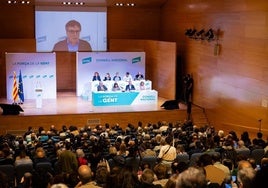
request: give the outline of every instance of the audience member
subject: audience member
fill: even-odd
[[[160,148],[160,152],[159,153],[158,158],[162,159],[161,162],[162,163],[167,167],[169,175],[171,172],[171,165],[172,163],[175,159],[177,155],[176,154],[176,148],[170,144],[172,144],[172,138],[171,136],[167,136],[165,139],[165,145],[164,145]]]
[[[245,167],[247,168],[242,168],[242,169],[238,171],[237,176],[237,178],[238,188],[254,188],[255,186],[254,184],[254,180],[256,172],[252,167]]]
[[[62,173],[66,173],[69,174],[77,170],[78,166],[78,164],[76,156],[74,152],[72,151],[71,144],[70,142],[66,141],[65,144],[65,148],[60,154],[58,157],[58,164],[59,168]]]
[[[253,139],[252,144],[253,142],[253,148],[251,149],[261,148],[265,148],[266,147],[266,143],[263,139],[262,136],[263,138],[263,134],[260,132],[258,132],[257,135],[257,137]]]
[[[99,186],[97,186],[95,181],[93,181],[93,172],[92,172],[90,167],[87,165],[81,165],[78,169],[78,174],[80,181],[77,185],[76,187],[85,188],[89,187],[92,188],[99,188]]]
[[[226,175],[224,171],[217,167],[213,166],[212,162],[212,158],[210,154],[204,153],[199,158],[197,163],[198,165],[199,166],[205,169],[206,177],[207,181],[211,183],[215,183],[219,185],[222,185],[223,181],[224,182]]]
[[[199,167],[200,168],[194,167],[189,167],[188,169],[179,174],[177,179],[176,186],[177,184],[176,188],[206,188],[207,186],[206,174],[204,169]]]
[[[84,165],[88,165],[88,162],[86,158],[85,159],[85,154],[83,150],[81,149],[77,149],[76,152],[76,154],[78,162],[78,166]]]
[[[148,169],[145,169],[142,173],[140,180],[141,184],[140,187],[143,188],[161,188],[163,187],[159,184],[154,184],[154,182],[153,184],[155,175],[154,173],[151,169],[147,168]]]

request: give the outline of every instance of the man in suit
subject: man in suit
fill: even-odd
[[[126,85],[125,91],[128,91],[135,90],[135,87],[132,83],[132,81],[130,81],[129,80],[128,85]]]
[[[78,21],[74,20],[70,20],[70,21],[66,23],[65,27],[67,38],[64,40],[57,42],[54,46],[53,51],[68,51],[72,52],[79,51],[92,51],[91,45],[86,41],[80,39],[81,25]]]

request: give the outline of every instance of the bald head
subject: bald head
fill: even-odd
[[[78,169],[79,178],[83,185],[84,184],[85,184],[91,181],[92,176],[92,172],[89,166],[87,165],[81,165]]]
[[[242,160],[238,162],[238,170],[240,170],[246,168],[252,168],[252,166],[250,162],[246,160]]]

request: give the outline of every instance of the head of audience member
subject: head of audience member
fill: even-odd
[[[180,161],[181,162],[177,161],[174,161],[171,165],[172,173],[174,174],[178,174],[182,172],[188,168],[188,164],[186,162]]]
[[[156,165],[155,165],[153,169],[154,172],[157,177],[158,180],[162,179],[166,179],[168,175],[168,170],[166,166],[167,165],[165,165],[161,163],[160,163]]]
[[[145,169],[142,173],[140,180],[142,184],[149,185],[153,184],[153,182],[155,179],[155,177],[154,179],[155,175],[153,171],[153,170],[146,168],[148,169]]]
[[[91,181],[92,181],[93,174],[90,167],[87,165],[81,165],[78,169],[78,175],[80,180],[82,184],[83,185]]]
[[[207,187],[207,183],[205,171],[203,168],[197,167],[189,167],[188,169],[179,174],[177,180],[176,184],[176,188],[205,188]]]
[[[95,179],[98,186],[104,187],[106,183],[106,181],[108,177],[109,172],[106,166],[101,166],[97,167]]]
[[[198,166],[203,167],[207,166],[208,165],[212,165],[212,156],[206,153],[204,154],[202,154],[199,158],[197,162]]]
[[[238,186],[240,188],[253,188],[254,186],[254,184],[253,184],[256,172],[252,167],[246,167],[241,169],[240,169],[237,174]]]
[[[44,158],[45,156],[45,151],[42,147],[38,147],[35,152],[36,159],[37,158]]]
[[[68,186],[67,185],[63,183],[58,183],[60,184],[54,184],[49,188],[68,188]]]
[[[178,177],[179,174],[175,174],[171,175],[164,187],[165,188],[176,188],[176,181]]]
[[[247,160],[242,160],[238,162],[238,170],[240,170],[244,168],[252,168],[252,167],[251,163]]]

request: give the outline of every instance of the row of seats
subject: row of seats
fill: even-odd
[[[47,162],[43,162],[41,163],[37,163],[35,167],[31,164],[22,164],[15,166],[10,164],[4,165],[0,165],[0,171],[1,171],[7,175],[9,184],[9,187],[17,187],[20,183],[22,178],[26,172],[28,172],[33,173],[34,171],[37,173],[39,173],[41,171],[53,173],[53,168],[51,163]]]

